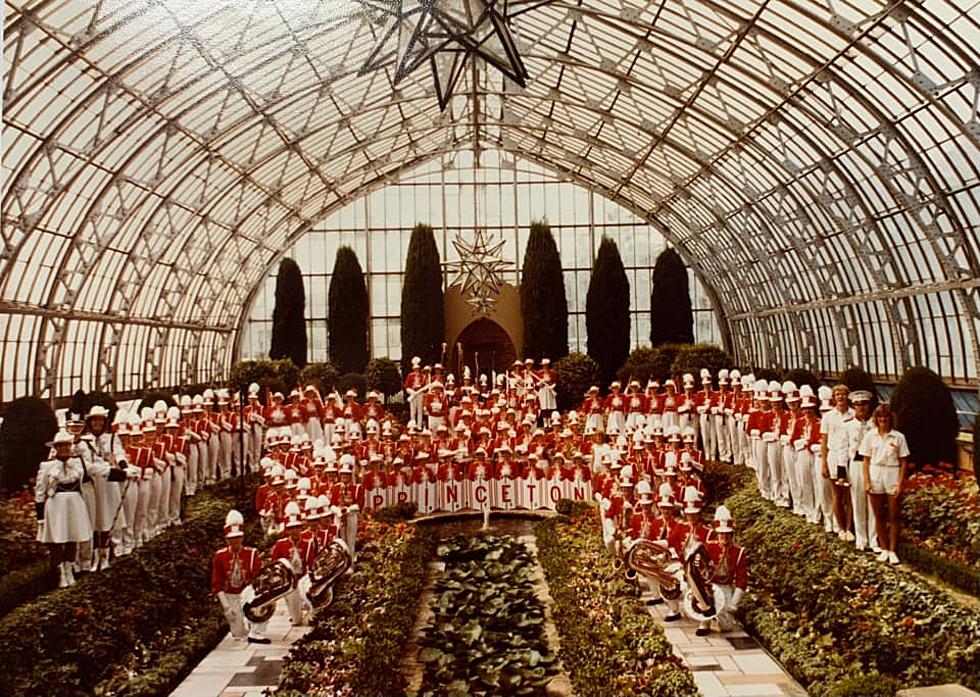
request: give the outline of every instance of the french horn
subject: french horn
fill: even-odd
[[[662,596],[667,599],[679,598],[681,594],[681,581],[678,577],[679,565],[672,557],[668,546],[645,539],[640,539],[633,544],[626,553],[625,561],[628,568],[650,579],[659,585]]]
[[[333,587],[341,575],[351,567],[353,561],[346,544],[343,540],[337,538],[318,553],[307,576],[302,579],[299,587],[307,602],[313,608],[329,606],[333,598]]]
[[[287,563],[281,559],[272,562],[260,569],[251,585],[242,592],[243,599],[242,610],[244,615],[250,622],[257,623],[265,622],[271,618],[275,610],[276,601],[292,590],[294,585],[294,573]]]

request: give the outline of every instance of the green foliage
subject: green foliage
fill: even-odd
[[[580,516],[586,514],[590,511],[595,515],[595,504],[590,501],[585,501],[569,499],[560,499],[557,503],[555,509],[559,515],[570,516]]]
[[[384,697],[405,693],[406,685],[401,666],[404,649],[416,621],[416,605],[427,575],[427,563],[433,550],[429,536],[410,525],[389,526],[365,519],[359,526],[359,549],[352,576],[336,585],[334,602],[314,615],[311,631],[294,643],[285,661],[276,695],[283,697],[300,697],[304,695],[345,693],[362,697]]]
[[[325,396],[338,384],[340,375],[336,367],[329,361],[308,363],[299,373],[298,380],[304,386],[312,384],[319,390],[320,394]]]
[[[780,371],[768,368],[757,367],[753,369],[752,373],[756,378],[758,380],[764,380],[767,382],[777,381],[778,382],[782,382],[782,375]]]
[[[234,499],[218,490],[197,496],[183,525],[169,529],[127,557],[117,560],[109,569],[80,579],[75,587],[50,592],[16,608],[0,620],[2,635],[18,639],[0,643],[0,695],[142,693],[168,694],[193,664],[190,660],[174,665],[186,634],[198,631],[209,620],[213,630],[198,656],[215,646],[224,630],[220,608],[209,593],[211,551],[223,543],[223,520]],[[129,690],[127,683],[162,667],[158,662],[168,658],[171,670],[156,674],[153,691]]]
[[[974,417],[973,430],[973,450],[972,455],[974,475],[975,478],[980,479],[980,414]]]
[[[522,270],[520,293],[524,327],[524,355],[539,358],[547,357],[554,361],[568,355],[568,310],[560,255],[548,224],[543,221],[536,221],[531,224]]]
[[[902,534],[912,548],[935,555],[953,564],[947,571],[951,573],[960,565],[980,575],[980,492],[975,478],[937,471],[928,467],[907,478],[903,486],[902,509]],[[938,564],[924,556],[923,560],[928,567],[934,567]],[[966,578],[967,585],[975,584],[976,576]]]
[[[731,368],[734,364],[732,357],[724,350],[716,346],[708,344],[694,344],[684,348],[677,353],[671,369],[673,374],[680,375],[687,373],[693,374],[697,385],[700,386],[699,370],[706,368],[711,372],[712,380],[717,381],[717,372],[724,368]]]
[[[307,363],[307,340],[305,320],[305,290],[301,271],[298,265],[293,259],[283,258],[280,262],[277,276],[275,292],[275,305],[273,311],[271,345],[269,355],[272,360],[291,359],[294,365],[301,367]]]
[[[669,343],[689,344],[694,342],[693,326],[694,322],[689,287],[688,271],[678,253],[673,248],[667,248],[658,256],[652,273],[650,314],[651,318],[651,331],[650,340],[653,348]]]
[[[396,361],[386,357],[372,359],[367,365],[365,376],[368,387],[379,389],[386,398],[402,391],[402,378],[399,365]]]
[[[811,371],[800,368],[795,368],[785,372],[783,376],[783,381],[791,381],[799,387],[805,384],[810,386],[816,394],[818,388],[821,384],[819,378]]]
[[[348,391],[352,389],[356,391],[358,401],[363,401],[365,395],[367,391],[367,382],[364,374],[360,373],[346,373],[339,378],[339,390],[342,396]]]
[[[373,516],[378,522],[391,524],[408,521],[415,517],[417,512],[417,503],[413,501],[398,503],[386,506],[376,511]]]
[[[870,409],[876,408],[879,402],[879,396],[872,375],[862,368],[856,366],[847,369],[839,376],[839,382],[847,386],[850,391],[865,390],[871,392],[872,398]]]
[[[176,402],[172,393],[159,390],[151,390],[143,394],[137,409],[137,413],[141,412],[144,407],[153,408],[157,401],[163,401],[168,407],[175,406]]]
[[[659,621],[653,618],[639,600],[635,585],[628,582],[603,545],[595,508],[584,507],[571,511],[571,516],[557,516],[535,525],[539,561],[544,569],[552,599],[551,613],[559,635],[560,657],[577,694],[614,697],[635,695],[668,696],[697,695],[698,691],[691,673],[675,655]]]
[[[598,364],[585,354],[574,352],[564,357],[553,364],[553,368],[556,378],[556,388],[558,407],[563,410],[575,407],[583,401],[584,395],[590,386],[599,384],[601,380],[601,373]]]
[[[369,313],[367,289],[361,265],[353,249],[346,245],[338,248],[329,287],[328,298],[328,330],[331,361],[341,373],[363,372],[369,359],[368,334],[368,321]]]
[[[5,615],[14,608],[30,601],[38,596],[55,588],[57,584],[56,575],[46,551],[41,553],[40,559],[13,569],[0,576],[0,617]]]
[[[958,603],[949,595],[904,570],[879,563],[796,516],[762,500],[751,486],[728,498],[739,542],[752,552],[751,591],[739,609],[749,630],[758,634],[774,654],[812,695],[830,694],[840,679],[877,672],[908,687],[959,682],[975,690],[980,684],[980,620],[975,611]]]
[[[444,334],[444,303],[442,287],[442,274],[439,253],[431,226],[419,222],[413,230],[407,251],[404,281],[402,286],[400,327],[402,351],[402,371],[408,373],[412,356],[419,356],[424,364],[433,364],[439,361]]]
[[[48,551],[46,546],[36,541],[37,528],[33,495],[25,491],[20,496],[0,498],[0,616],[21,603],[54,586],[55,579],[48,562]]]
[[[253,383],[259,384],[261,389],[260,398],[264,403],[267,392],[281,392],[286,396],[297,384],[299,372],[292,360],[287,358],[279,360],[246,360],[235,363],[230,370],[228,385],[231,389],[238,390],[243,388],[247,391],[248,386]]]
[[[3,421],[0,425],[0,486],[9,491],[18,489],[26,485],[30,479],[36,475],[40,462],[46,459],[50,448],[45,444],[52,439],[57,429],[58,423],[54,413],[48,403],[33,397],[21,397],[9,403],[3,415]]]
[[[616,374],[617,378],[626,386],[627,381],[632,378],[640,383],[641,389],[645,389],[646,383],[653,374],[659,350],[648,347],[639,347],[631,351],[626,361]]]
[[[628,357],[630,342],[630,287],[616,243],[610,238],[603,236],[592,271],[586,298],[586,321],[588,354],[600,366],[603,385],[613,379],[616,371]]]
[[[891,405],[895,415],[895,427],[906,436],[911,454],[909,459],[920,466],[927,464],[954,463],[958,460],[956,440],[959,430],[958,418],[951,393],[938,374],[926,367],[914,367],[905,372],[891,396]]]
[[[896,679],[875,672],[868,674],[852,675],[845,677],[830,685],[825,693],[826,697],[851,697],[858,694],[864,697],[891,697],[904,686]]]
[[[678,354],[683,350],[691,346],[691,344],[682,344],[666,343],[656,348],[652,358],[650,366],[653,379],[663,384],[665,381],[673,376],[672,369],[675,360]]]

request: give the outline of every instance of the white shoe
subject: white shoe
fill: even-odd
[[[837,533],[838,538],[843,541],[846,541],[847,537],[846,538],[847,533],[843,530],[839,530]]]
[[[889,553],[885,550],[881,550],[877,557],[876,556],[876,561],[884,563],[889,561]]]
[[[878,545],[872,545],[871,547],[871,551],[876,554],[879,554],[882,550],[880,546]]]
[[[59,579],[58,588],[66,588],[69,584],[67,579],[66,566],[66,562],[59,563]]]
[[[898,558],[896,553],[892,551],[893,552],[888,552],[888,560],[890,564],[895,565],[899,564],[900,562],[899,558]]]
[[[66,582],[68,586],[73,586],[77,583],[73,573],[71,564],[66,565]]]
[[[855,541],[855,537],[853,533],[848,530],[849,531],[845,531],[845,535],[844,539],[849,542],[851,542]]]

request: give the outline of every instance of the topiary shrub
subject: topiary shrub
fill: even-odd
[[[892,394],[891,405],[895,414],[896,428],[906,436],[911,454],[910,459],[919,467],[928,464],[955,463],[957,455],[956,439],[959,429],[957,412],[949,390],[938,374],[928,368],[919,366],[909,369],[902,377]]]
[[[369,359],[368,333],[369,311],[367,290],[363,271],[355,252],[350,246],[341,246],[337,251],[328,291],[328,329],[331,360],[341,372],[359,372],[364,370]]]
[[[386,399],[402,390],[402,378],[398,363],[390,358],[382,357],[372,359],[367,365],[365,372],[366,381],[368,386],[380,390],[384,395]]]
[[[694,343],[693,327],[694,323],[692,305],[689,288],[688,271],[678,253],[673,249],[667,248],[657,257],[651,279],[651,296],[650,307],[651,329],[650,339],[653,346],[657,347],[669,343]]]
[[[631,379],[639,381],[641,388],[645,388],[645,384],[653,375],[659,353],[658,349],[647,347],[638,347],[631,352],[623,365],[617,372],[617,378],[625,384]]]
[[[692,373],[700,385],[700,380],[698,376],[700,370],[704,368],[708,369],[715,380],[719,370],[732,367],[734,362],[731,356],[721,348],[710,344],[694,344],[679,351],[671,368],[673,375],[681,375],[685,373]]]
[[[752,370],[752,374],[756,377],[757,380],[764,380],[768,382],[774,381],[781,382],[781,378],[782,376],[780,372],[774,369],[757,367]]]
[[[177,404],[173,397],[172,393],[167,392],[160,390],[153,390],[144,393],[137,408],[137,415],[141,412],[144,407],[148,407],[153,408],[157,401],[161,401],[165,402],[168,408]]]
[[[253,383],[259,384],[261,389],[260,397],[264,402],[267,391],[288,393],[297,383],[299,371],[290,358],[280,360],[245,360],[234,364],[229,372],[228,386],[235,390],[246,388]]]
[[[629,355],[630,335],[630,286],[617,245],[612,239],[603,236],[592,270],[586,297],[587,352],[601,368],[602,382],[610,381]]]
[[[412,232],[405,260],[405,272],[402,285],[400,334],[402,350],[402,369],[408,372],[409,368],[412,356],[419,356],[423,364],[432,364],[438,362],[444,329],[444,303],[442,287],[443,278],[438,247],[431,226],[418,222]]]
[[[367,390],[367,382],[364,373],[346,373],[339,378],[339,392],[343,395],[349,390],[354,389],[357,393],[357,399],[362,402]]]
[[[574,352],[552,364],[556,378],[556,390],[559,409],[563,410],[577,407],[583,400],[584,395],[590,386],[599,384],[601,377],[601,371],[597,363],[585,354]]]
[[[304,367],[300,372],[298,378],[304,387],[312,383],[318,389],[321,395],[327,395],[333,388],[337,386],[340,376],[339,372],[335,366],[329,361],[311,363]]]
[[[653,378],[661,383],[672,377],[672,367],[675,360],[680,351],[692,345],[688,344],[666,343],[656,348],[651,364],[651,374]]]
[[[783,376],[783,381],[791,381],[799,387],[803,385],[808,385],[813,389],[815,393],[820,385],[820,381],[814,373],[808,370],[800,368],[795,368],[785,372]]]
[[[554,361],[568,355],[568,310],[560,255],[549,225],[543,221],[533,221],[531,225],[523,262],[520,292],[524,329],[524,355],[539,358],[548,357]]]
[[[839,378],[839,382],[847,386],[851,391],[862,390],[869,391],[872,395],[872,399],[870,407],[872,411],[876,408],[879,402],[879,396],[872,375],[862,368],[855,366],[844,371]]]
[[[273,310],[271,343],[269,355],[272,360],[291,359],[295,365],[302,366],[306,364],[308,342],[306,333],[305,312],[305,291],[301,269],[293,259],[284,258],[280,261],[275,288],[275,305]]]

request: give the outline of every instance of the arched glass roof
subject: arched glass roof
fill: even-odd
[[[359,74],[380,30],[347,0],[99,0],[5,0],[2,248],[0,252],[0,331],[3,335],[2,400],[27,392],[56,397],[78,388],[123,389],[206,380],[227,370],[249,298],[281,252],[328,214],[419,164],[459,149],[496,148],[547,167],[637,213],[675,245],[713,296],[734,350],[744,364],[819,367],[833,372],[858,362],[889,379],[911,364],[928,363],[951,382],[976,385],[980,360],[980,152],[980,5],[949,0],[692,0],[547,2],[514,18],[515,36],[530,78],[523,88],[478,62],[466,72],[448,109],[440,111],[430,75],[418,70],[395,86],[391,68]]]

